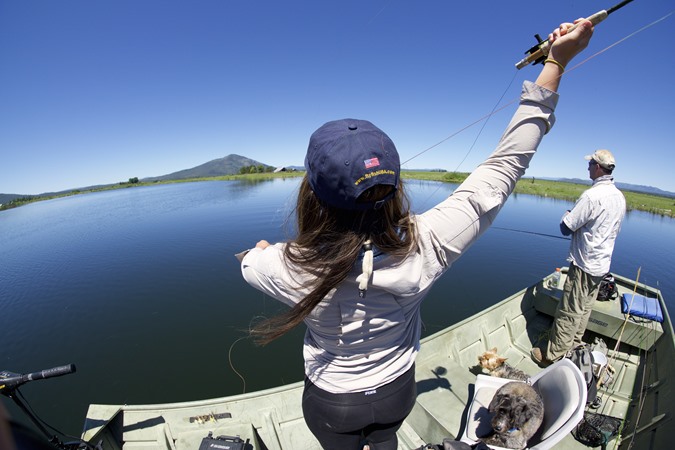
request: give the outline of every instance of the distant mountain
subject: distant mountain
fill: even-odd
[[[146,182],[184,179],[238,174],[242,167],[253,166],[257,166],[274,167],[233,153],[225,157],[213,160],[195,167],[160,176],[145,178],[141,180]],[[97,188],[105,187],[111,185],[98,185],[75,188],[57,192],[47,192],[36,195],[14,194],[4,194],[0,193],[0,204],[7,203],[17,198],[30,197],[46,197],[63,194],[67,194],[76,191],[85,191]]]
[[[25,195],[15,194],[0,194],[0,204],[8,203],[9,202],[15,199],[25,197]]]
[[[141,181],[148,182],[157,181],[176,180],[194,178],[209,177],[238,174],[241,168],[249,166],[267,165],[251,159],[235,154],[231,154],[225,157],[213,160],[195,167],[156,177],[143,178]]]
[[[637,185],[628,183],[616,182],[616,185],[619,189],[633,192],[649,194],[671,198],[675,198],[675,193],[667,191],[665,191],[655,187],[642,185]],[[591,181],[574,178],[546,178],[555,181],[565,182],[586,185],[591,185]]]

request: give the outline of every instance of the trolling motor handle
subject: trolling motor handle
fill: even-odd
[[[74,364],[67,364],[69,365],[60,366],[36,372],[25,374],[18,374],[7,371],[0,372],[0,392],[10,391],[27,382],[37,380],[60,376],[72,373],[76,371],[76,368]]]
[[[528,65],[534,61],[536,63],[543,59],[548,55],[550,47],[550,42],[546,39],[541,42],[536,46],[528,50],[529,54],[516,64],[516,68],[520,69]],[[587,18],[594,26],[606,19],[609,14],[606,10],[602,10]],[[574,30],[579,24],[575,24],[567,30],[568,33]]]

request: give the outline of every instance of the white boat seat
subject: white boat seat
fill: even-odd
[[[532,377],[530,382],[540,394],[544,404],[544,419],[538,432],[530,439],[528,448],[532,450],[541,450],[550,449],[572,431],[582,418],[586,402],[587,394],[585,382],[581,373],[577,366],[568,359],[563,358]],[[481,436],[485,436],[491,432],[491,415],[487,409],[497,389],[511,380],[478,374],[476,380],[474,394],[468,409],[465,429],[460,440],[470,445],[476,444]],[[488,446],[494,450],[502,447]]]

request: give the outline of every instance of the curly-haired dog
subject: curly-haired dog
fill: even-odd
[[[524,372],[511,366],[506,363],[507,358],[502,357],[497,354],[497,348],[493,348],[478,356],[479,365],[484,369],[488,371],[490,375],[502,378],[525,381],[529,380],[530,376]]]
[[[492,415],[491,424],[494,432],[482,441],[487,444],[516,449],[523,449],[527,447],[527,442],[538,430],[543,420],[544,410],[543,401],[535,389],[527,383],[513,381],[505,384],[497,390],[489,406],[489,411]]]

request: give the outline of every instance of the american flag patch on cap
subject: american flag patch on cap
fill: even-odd
[[[378,158],[372,158],[370,159],[364,160],[364,164],[366,169],[373,168],[371,167],[376,167],[380,165]]]

